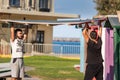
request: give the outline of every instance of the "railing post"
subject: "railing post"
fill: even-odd
[[[33,52],[34,48],[34,44],[32,44],[32,49],[31,56],[35,55],[34,54]]]
[[[61,44],[60,51],[60,55],[62,58],[63,50],[63,46]]]
[[[3,55],[5,55],[5,43],[3,46]]]

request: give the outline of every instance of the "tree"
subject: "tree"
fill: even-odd
[[[93,0],[96,4],[96,10],[98,11],[98,15],[112,15],[116,14],[116,11],[120,10],[120,0]]]

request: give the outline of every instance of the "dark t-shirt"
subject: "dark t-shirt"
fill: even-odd
[[[102,41],[100,37],[98,39],[97,45],[94,41],[93,42],[90,38],[87,44],[88,45],[87,48],[87,56],[86,63],[91,64],[98,64],[103,62],[103,60],[101,52]]]

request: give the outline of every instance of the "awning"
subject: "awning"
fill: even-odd
[[[64,20],[66,21],[62,20],[64,21],[59,21],[45,20],[7,20],[1,19],[0,22],[5,22],[9,23],[10,22],[22,24],[34,24],[38,25],[39,24],[40,25],[41,24],[45,25],[43,24],[48,25],[75,25],[87,23],[91,23],[93,20],[88,19],[90,20],[86,19],[88,20],[73,20],[69,21],[71,20],[68,21]],[[95,21],[99,20],[103,20],[101,19],[94,19]]]

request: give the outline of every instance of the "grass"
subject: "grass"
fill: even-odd
[[[78,71],[77,71],[73,68],[74,64],[79,64],[79,60],[67,59],[60,58],[51,56],[35,56],[31,57],[27,57],[24,59],[25,63],[26,66],[30,66],[35,68],[35,70],[27,72],[28,74],[36,77],[42,78],[44,80],[83,80],[83,74]],[[6,62],[10,61],[10,58],[0,58],[0,62]]]

